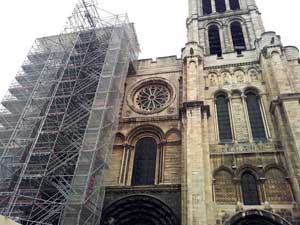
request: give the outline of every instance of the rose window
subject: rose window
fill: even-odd
[[[169,89],[162,85],[161,85],[155,84],[157,85],[150,85],[142,87],[141,89],[136,92],[135,98],[135,102],[139,108],[143,111],[149,112],[158,111],[164,108],[166,105],[170,100],[171,95]]]

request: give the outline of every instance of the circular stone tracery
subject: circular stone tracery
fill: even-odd
[[[135,100],[136,105],[143,111],[149,112],[153,112],[158,111],[164,108],[170,100],[171,96],[169,89],[162,85],[157,84],[153,84],[151,85],[147,85],[141,88],[136,92],[134,102]]]

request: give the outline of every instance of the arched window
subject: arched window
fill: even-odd
[[[213,55],[218,54],[216,55],[220,56],[222,55],[222,51],[220,38],[219,31],[218,27],[216,25],[212,25],[208,28],[209,44],[210,50],[210,54]]]
[[[241,180],[242,193],[245,206],[246,205],[259,205],[260,203],[259,197],[256,180],[255,176],[251,173],[250,172],[246,172],[242,175]]]
[[[272,204],[290,204],[293,200],[293,196],[291,190],[290,184],[289,184],[287,179],[283,172],[278,169],[274,168],[272,168],[266,172],[266,176],[265,189],[267,201],[271,203]]]
[[[240,8],[239,0],[229,0],[230,5],[230,9],[233,10],[239,10]]]
[[[215,0],[216,12],[222,13],[226,11],[226,7],[225,0]]]
[[[230,204],[236,204],[237,200],[237,196],[235,184],[233,182],[232,175],[228,172],[224,170],[220,170],[214,177],[215,180],[214,183],[215,201],[219,204],[227,205]]]
[[[132,180],[132,185],[153,185],[155,182],[155,175],[156,161],[157,149],[157,145],[156,141],[152,138],[144,138],[140,140],[139,140],[136,145],[135,150],[134,162]]]
[[[203,14],[204,15],[208,15],[212,13],[212,9],[211,0],[202,0]]]
[[[265,128],[264,126],[263,119],[260,107],[260,101],[259,96],[255,93],[251,91],[247,92],[246,93],[246,100],[249,118],[251,127],[252,135],[253,139],[256,140],[265,140],[266,138]]]
[[[246,46],[243,33],[241,24],[239,22],[235,21],[236,22],[231,23],[230,27],[231,29],[232,40],[233,42],[234,50],[240,54],[242,52],[240,51],[246,50]]]
[[[225,143],[233,142],[232,141],[232,135],[230,118],[229,109],[228,99],[226,95],[224,94],[219,94],[216,98],[216,106],[218,123],[219,137],[220,142]]]

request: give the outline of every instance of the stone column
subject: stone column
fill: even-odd
[[[129,167],[131,151],[134,147],[130,145],[127,143],[126,142],[123,146],[123,155],[121,168],[119,182],[120,185],[125,185],[127,184],[128,176]]]
[[[204,105],[204,91],[205,85],[203,63],[203,49],[199,47],[198,42],[189,42],[183,52],[184,68],[184,89],[183,104],[181,109],[182,115],[182,158],[183,165],[182,180],[182,224],[187,225],[205,225],[209,224],[210,219],[213,220],[213,216],[211,216],[212,194],[211,185],[212,187],[210,166],[207,117],[209,116],[209,107]]]
[[[164,173],[165,157],[165,151],[167,142],[166,140],[162,140],[160,144],[159,145],[160,149],[159,147],[159,151],[158,168],[158,184],[163,184],[164,182]]]
[[[206,183],[207,176],[210,176],[209,170],[206,166],[208,162],[205,162],[207,159],[203,145],[203,121],[201,109],[203,104],[200,102],[195,102],[191,103],[186,103],[183,110],[184,123],[183,132],[185,144],[183,151],[184,151],[184,161],[183,176],[185,177],[183,187],[184,196],[183,201],[184,214],[183,217],[183,224],[190,225],[196,225],[194,224],[204,225],[208,224],[208,210],[206,205],[208,200],[207,191],[207,186],[211,186],[211,183]]]

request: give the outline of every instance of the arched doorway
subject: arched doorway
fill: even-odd
[[[277,214],[274,214],[267,211],[261,210],[250,210],[236,214],[227,221],[224,225],[289,225],[291,224]]]
[[[165,204],[161,201],[153,197],[145,195],[135,195],[120,199],[113,203],[111,205],[104,209],[101,219],[100,225],[179,225],[178,219],[171,209]]]

